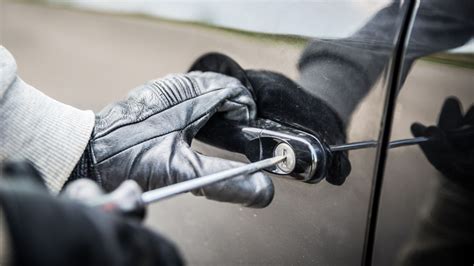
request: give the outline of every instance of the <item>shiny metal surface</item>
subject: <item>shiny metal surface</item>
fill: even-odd
[[[276,156],[235,168],[209,175],[200,177],[161,188],[145,192],[140,196],[144,204],[149,204],[181,194],[196,189],[221,181],[238,176],[250,174],[281,163],[287,160],[287,155],[283,155],[276,154]]]
[[[334,152],[340,151],[353,150],[377,147],[378,143],[378,142],[374,140],[369,140],[365,141],[362,141],[343,144],[337,145],[332,145],[330,146],[330,150]],[[395,140],[390,142],[388,146],[390,148],[394,148],[418,144],[422,142],[429,141],[429,139],[425,137],[416,137],[418,138],[414,138]]]
[[[278,166],[266,169],[272,173],[280,175],[286,175],[298,180],[311,183],[316,183],[320,181],[324,178],[324,173],[327,158],[323,145],[319,139],[312,135],[298,130],[283,126],[274,122],[268,121],[260,120],[255,127],[250,126],[246,126],[240,129],[249,138],[247,143],[243,143],[246,145],[245,154],[250,161],[255,161],[274,156],[279,145],[287,145],[294,154],[294,166],[282,169]]]
[[[297,159],[292,147],[289,145],[285,143],[281,143],[276,146],[276,147],[274,151],[274,155],[277,156],[285,156],[286,158],[285,160],[275,165],[285,174],[289,174],[294,170],[296,163]]]

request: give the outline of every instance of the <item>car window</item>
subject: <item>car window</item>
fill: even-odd
[[[425,143],[422,150],[418,145],[389,150],[380,202],[373,265],[395,265],[462,264],[452,258],[462,260],[467,255],[462,253],[467,243],[454,235],[463,235],[467,239],[472,239],[472,235],[462,224],[471,222],[470,211],[466,212],[458,203],[465,201],[466,195],[471,193],[469,189],[469,180],[463,180],[463,174],[473,163],[468,151],[472,138],[461,139],[460,149],[455,143],[453,149],[461,152],[446,149],[436,142]],[[460,116],[464,116],[472,106],[474,101],[474,69],[472,36],[473,36],[472,4],[467,1],[455,1],[448,4],[441,1],[425,1],[420,4],[409,40],[404,69],[401,77],[403,83],[397,99],[393,121],[391,140],[411,138],[426,133],[422,126],[437,126],[440,120],[442,107],[448,105],[457,107],[461,112],[457,114],[447,111],[448,120],[456,123]],[[456,129],[460,131],[473,127],[468,123],[460,122]],[[455,244],[459,253],[450,251]],[[458,186],[466,189],[456,190]]]
[[[264,121],[259,126],[271,124],[274,128],[290,128],[316,137],[329,147],[355,141],[378,140],[394,49],[406,8],[403,3],[382,1],[266,1],[203,2],[199,1],[160,2],[154,7],[148,0],[129,8],[124,2],[90,1],[49,1],[49,5],[7,2],[2,4],[2,42],[16,56],[21,77],[55,99],[85,109],[100,110],[108,103],[122,99],[130,90],[151,79],[162,77],[169,73],[186,72],[199,57],[209,52],[218,52],[230,57],[245,69],[251,70],[248,75],[256,80],[253,85],[257,103],[257,118]],[[250,264],[298,264],[351,265],[361,260],[369,201],[377,150],[373,148],[334,153],[332,167],[325,168],[321,179],[311,179],[309,183],[287,175],[272,175],[276,194],[271,205],[263,209],[253,209],[196,198],[189,194],[152,205],[146,223],[175,241],[190,264],[205,265]],[[207,138],[207,144],[195,140],[192,147],[202,153],[240,161],[248,161],[248,157],[233,150],[214,147],[214,138]],[[234,139],[226,137],[232,143]]]

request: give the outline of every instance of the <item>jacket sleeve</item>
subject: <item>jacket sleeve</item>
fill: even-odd
[[[300,82],[302,86],[329,104],[340,116],[346,124],[360,101],[366,96],[387,66],[392,55],[394,42],[401,20],[403,10],[400,1],[395,1],[378,12],[361,28],[349,37],[335,40],[315,39],[306,47],[299,61],[298,66],[300,73]],[[469,41],[474,33],[474,21],[471,16],[474,11],[474,2],[467,0],[446,1],[442,0],[422,0],[418,9],[411,33],[405,58],[402,75],[402,81],[404,81],[409,70],[416,59],[430,54],[458,47]]]
[[[26,83],[17,76],[17,67],[14,58],[4,47],[0,45],[0,161],[7,159],[25,159],[30,161],[40,172],[50,190],[57,193],[64,185],[83,152],[90,138],[94,125],[94,115],[92,111],[83,111],[57,101],[47,96]]]

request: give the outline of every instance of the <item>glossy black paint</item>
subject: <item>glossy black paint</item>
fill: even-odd
[[[375,239],[378,215],[383,182],[386,159],[389,147],[391,130],[397,94],[401,86],[405,54],[407,50],[408,42],[419,2],[418,0],[406,1],[406,10],[403,16],[401,28],[397,37],[391,63],[388,85],[388,91],[386,95],[384,107],[380,134],[375,167],[372,188],[367,216],[366,233],[362,258],[361,265],[372,265]]]

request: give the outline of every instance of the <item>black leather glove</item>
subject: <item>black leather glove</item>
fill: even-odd
[[[461,105],[458,99],[452,97],[447,99],[444,103],[439,116],[438,125],[427,127],[419,123],[414,123],[411,127],[412,134],[417,137],[422,136],[430,138],[432,140],[419,144],[422,150],[429,161],[432,165],[447,177],[453,181],[462,185],[469,185],[474,189],[474,106],[471,106],[464,116]]]
[[[411,127],[413,135],[417,137],[429,137],[429,141],[420,143],[420,147],[430,163],[444,175],[437,188],[433,193],[427,211],[423,213],[417,225],[417,229],[403,250],[398,265],[471,265],[474,261],[474,256],[472,252],[474,248],[474,131],[474,105],[463,115],[461,104],[457,98],[447,98],[444,103],[440,113],[437,126],[426,127],[419,123],[414,123]]]
[[[177,249],[166,239],[146,228],[137,221],[126,219],[97,210],[72,201],[50,195],[44,185],[39,184],[40,176],[28,165],[24,163],[8,163],[3,169],[3,173],[0,179],[0,202],[7,224],[11,245],[13,265],[139,265],[182,265],[183,261]]]
[[[134,179],[146,191],[243,165],[240,163],[202,155],[190,149],[191,140],[213,114],[219,112],[224,119],[245,123],[254,118],[256,113],[256,107],[250,92],[236,79],[220,74],[208,72],[193,72],[186,74],[170,75],[163,79],[153,80],[132,91],[126,100],[110,105],[96,115],[96,124],[89,144],[79,163],[71,176],[71,180],[81,177],[87,177],[96,180],[108,191],[113,190],[125,179]],[[237,203],[252,207],[265,207],[272,201],[274,190],[271,180],[260,172],[247,176],[236,177],[192,192],[214,200]]]
[[[282,74],[269,71],[255,70],[245,70],[232,59],[225,55],[217,53],[210,53],[202,56],[195,61],[190,69],[192,71],[196,70],[217,72],[232,76],[238,79],[252,91],[256,100],[258,113],[256,117],[267,119],[308,132],[318,137],[328,145],[344,144],[346,137],[343,123],[337,114],[325,102],[311,94],[295,82],[288,78]],[[347,156],[347,152],[329,153],[330,161],[326,176],[326,180],[330,183],[336,185],[342,185],[352,169]],[[214,141],[207,136],[211,135],[206,131],[205,141],[211,144]],[[235,148],[232,142],[228,146],[230,149]],[[219,125],[219,121],[213,121],[212,125]],[[214,130],[206,127],[202,130],[209,131]]]

